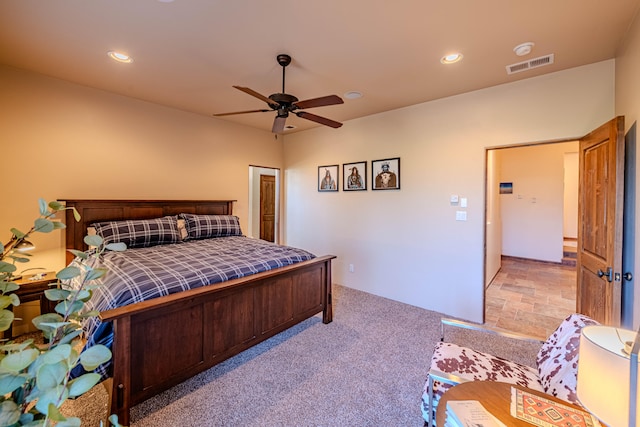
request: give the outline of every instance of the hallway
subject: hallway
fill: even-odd
[[[485,315],[485,325],[490,326],[537,337],[544,340],[553,332],[563,319],[576,310],[575,298],[576,294],[576,271],[574,266],[551,263],[508,257],[503,257],[501,269],[486,290]]]

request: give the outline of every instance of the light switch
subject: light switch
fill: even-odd
[[[462,197],[461,199],[460,197],[460,207],[465,208],[467,207],[467,199],[466,197]]]
[[[467,219],[467,212],[465,211],[456,211],[456,221],[466,221]]]
[[[453,204],[457,204],[459,200],[458,195],[451,195],[450,199],[450,203]]]

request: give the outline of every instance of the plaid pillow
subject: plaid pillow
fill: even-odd
[[[228,215],[201,215],[182,213],[178,216],[185,220],[186,229],[188,235],[187,240],[208,238],[230,236],[242,236],[242,232],[239,223],[239,217]]]
[[[167,217],[145,220],[134,220],[116,221],[97,223],[92,224],[96,231],[97,235],[103,238],[105,244],[120,242],[125,243],[129,248],[138,247],[145,247],[163,244],[175,243],[181,241],[181,236],[177,226],[177,216],[165,216]]]

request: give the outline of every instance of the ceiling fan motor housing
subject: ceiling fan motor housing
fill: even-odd
[[[291,110],[296,108],[292,104],[298,101],[298,97],[284,93],[277,93],[269,96],[269,100],[270,99],[280,104],[280,107],[272,105],[272,108],[277,110],[283,107]]]

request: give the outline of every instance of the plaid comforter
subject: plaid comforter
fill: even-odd
[[[229,236],[165,245],[129,249],[123,252],[105,252],[100,260],[92,258],[88,261],[94,267],[104,267],[109,271],[103,278],[99,279],[101,286],[95,291],[86,308],[103,311],[183,291],[250,275],[314,258],[313,254],[300,249],[275,244],[242,236]],[[87,347],[99,343],[111,347],[113,340],[111,323],[102,323],[97,319],[92,319],[84,326],[87,337]],[[71,281],[70,286],[77,288],[81,283],[80,277]],[[102,366],[97,372],[106,377],[107,367]]]

